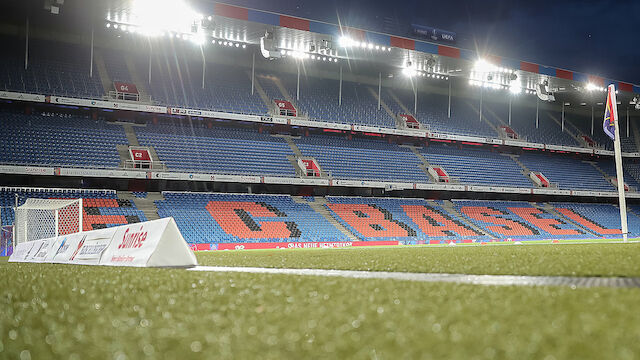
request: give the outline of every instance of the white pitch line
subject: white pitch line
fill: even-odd
[[[342,270],[274,268],[244,267],[197,266],[187,270],[191,271],[247,273],[289,275],[335,277],[363,279],[384,279],[426,282],[438,282],[483,285],[506,286],[559,286],[582,287],[640,287],[640,278],[613,278],[591,277],[543,276],[486,275],[447,274],[427,273],[387,272]]]

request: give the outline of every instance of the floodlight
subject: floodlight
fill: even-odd
[[[510,92],[513,94],[520,94],[522,92],[522,88],[518,85],[511,85],[509,88]]]
[[[491,71],[495,69],[495,66],[484,59],[478,59],[475,64],[474,66],[476,70],[483,72],[487,72]]]
[[[243,44],[242,47],[244,50],[246,48],[246,44]]]
[[[586,87],[586,88],[588,91],[592,91],[598,89],[598,88],[595,84],[591,83],[588,83]]]
[[[416,75],[416,70],[410,67],[406,67],[402,69],[403,76],[404,75],[408,77],[412,77]]]
[[[106,28],[110,28],[111,26],[110,22],[109,24],[108,22],[106,25]]]
[[[197,13],[183,0],[134,0],[131,12],[131,22],[144,29],[144,33],[158,33],[162,30],[172,30],[176,32],[189,32],[192,24],[197,21],[202,20],[203,16]]]
[[[347,36],[341,36],[339,39],[339,45],[342,47],[351,47],[353,44],[353,40]]]

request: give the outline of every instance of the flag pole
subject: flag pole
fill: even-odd
[[[619,204],[621,223],[621,229],[624,243],[628,241],[628,232],[627,215],[623,172],[621,150],[621,143],[619,127],[619,121],[618,117],[615,85],[612,84],[608,86],[609,96],[611,100],[611,107],[612,113],[609,115],[614,117],[614,130],[615,136],[614,141],[614,145],[616,168],[617,186],[618,190]]]

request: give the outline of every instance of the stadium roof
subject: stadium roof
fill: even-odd
[[[266,30],[272,30],[279,50],[313,54],[309,49],[309,44],[314,44],[317,52],[325,40],[338,57],[350,61],[377,61],[402,69],[409,66],[418,72],[423,71],[428,74],[460,77],[496,85],[509,86],[512,81],[512,72],[517,75],[516,83],[524,89],[534,89],[537,84],[548,81],[550,87],[563,91],[583,91],[603,88],[613,82],[620,91],[640,93],[640,86],[624,82],[569,70],[492,55],[480,55],[474,51],[430,42],[344,26],[277,13],[235,6],[217,2],[191,1],[190,5],[205,19],[211,18],[211,33],[213,37],[231,40],[237,40],[252,44],[259,44]],[[114,0],[107,3],[105,19],[125,23],[134,16],[136,0]],[[343,47],[345,39],[351,46]],[[162,1],[155,1],[156,6],[161,6]]]
[[[640,86],[592,75],[554,67],[487,54],[481,55],[474,51],[440,44],[324,22],[204,0],[109,0],[95,3],[93,19],[111,24],[126,25],[128,31],[144,32],[149,25],[158,26],[158,34],[179,34],[183,36],[203,36],[197,41],[230,40],[244,44],[257,46],[267,30],[272,32],[276,49],[286,56],[310,57],[321,52],[343,62],[376,65],[383,71],[394,71],[399,74],[403,71],[434,77],[455,77],[469,80],[471,84],[497,88],[510,88],[532,91],[543,82],[548,82],[549,88],[557,93],[567,93],[581,97],[589,97],[613,82],[621,92],[620,100],[627,103],[634,97],[633,93],[640,94]],[[65,11],[75,18],[84,13],[81,9],[86,9],[87,3],[72,0],[65,3]]]

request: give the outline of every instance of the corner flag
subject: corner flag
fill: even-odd
[[[612,91],[611,85],[608,90],[608,94],[606,102],[603,127],[604,132],[613,140],[615,140],[615,125],[617,122],[618,112],[613,110],[617,107],[615,96],[615,90]]]
[[[612,139],[614,140],[614,151],[616,167],[617,186],[618,190],[619,204],[621,223],[621,230],[624,242],[627,242],[628,236],[627,216],[624,183],[624,179],[622,163],[621,148],[621,142],[620,138],[615,85],[612,84],[608,86],[608,93],[605,110],[603,128],[604,132]]]

